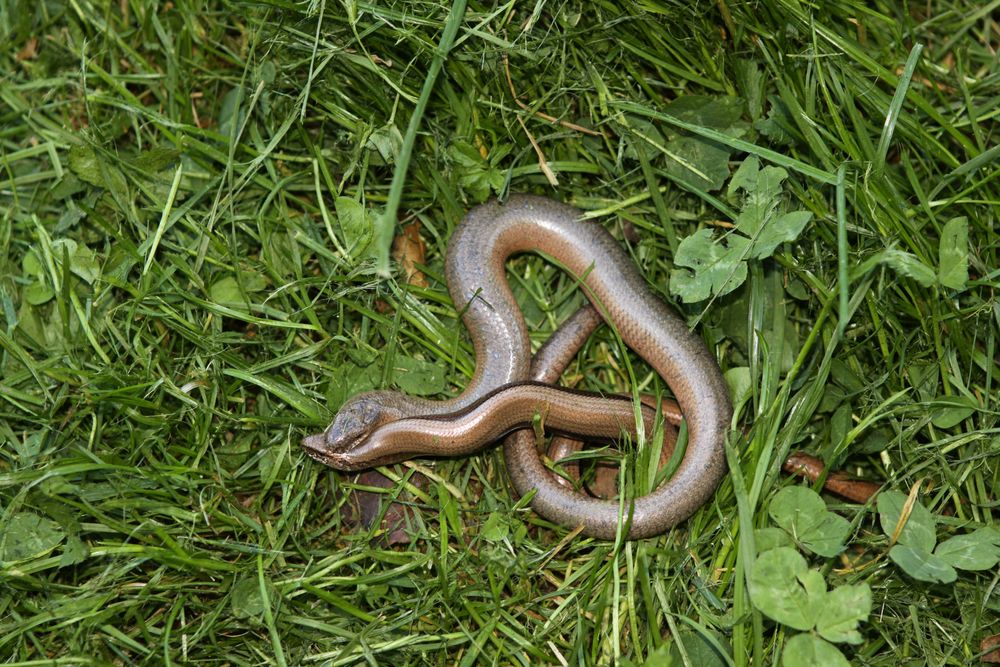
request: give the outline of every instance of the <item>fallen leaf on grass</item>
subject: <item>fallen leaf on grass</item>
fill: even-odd
[[[24,46],[15,56],[15,60],[19,62],[35,59],[37,56],[38,39],[33,37],[28,39]]]
[[[981,650],[985,653],[980,660],[985,663],[1000,663],[1000,634],[985,637],[981,643]]]
[[[419,287],[428,287],[428,282],[425,275],[416,266],[425,264],[426,246],[420,234],[420,224],[417,220],[402,226],[402,233],[396,236],[393,245],[393,256],[403,267],[407,283]]]
[[[354,489],[349,492],[346,521],[358,528],[371,529],[381,515],[379,528],[372,537],[372,542],[386,546],[411,543],[413,540],[407,529],[414,511],[403,502],[397,501],[391,502],[383,514],[381,511],[382,499],[390,496],[387,494],[359,489]],[[361,486],[389,489],[396,487],[396,482],[377,471],[369,470],[358,475],[355,482]],[[426,488],[427,478],[417,472],[410,478],[410,482],[419,488]],[[405,500],[409,497],[404,491],[398,498]]]

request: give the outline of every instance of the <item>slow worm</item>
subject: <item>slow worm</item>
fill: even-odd
[[[587,437],[634,426],[632,404],[623,399],[589,397],[529,382],[531,355],[525,321],[505,278],[505,260],[515,253],[537,251],[552,257],[583,285],[587,297],[628,346],[635,350],[666,382],[677,399],[688,426],[688,442],[683,459],[674,475],[652,493],[629,500],[621,511],[619,502],[587,497],[557,482],[540,461],[531,429],[515,430],[505,441],[505,462],[518,495],[537,489],[530,506],[545,518],[568,527],[582,526],[584,534],[613,540],[624,521],[632,540],[662,533],[688,517],[710,498],[726,470],[723,446],[733,411],[719,366],[703,343],[670,308],[650,290],[621,246],[597,223],[579,221],[577,209],[543,198],[516,194],[503,204],[494,201],[474,208],[457,227],[448,246],[445,269],[450,293],[470,334],[476,357],[476,371],[463,394],[448,401],[432,401],[387,391],[366,392],[346,401],[325,433],[307,437],[302,443],[311,457],[339,469],[354,470],[403,460],[420,455],[448,456],[472,452],[512,430],[530,424],[536,415],[559,430]],[[560,359],[535,377],[552,383],[573,354],[556,352]]]

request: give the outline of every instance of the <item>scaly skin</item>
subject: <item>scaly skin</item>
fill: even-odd
[[[504,261],[515,252],[540,251],[556,259],[584,285],[585,294],[619,335],[662,376],[675,395],[689,426],[689,439],[683,460],[673,477],[650,494],[634,499],[621,517],[618,502],[584,496],[558,483],[540,461],[530,430],[513,432],[505,441],[505,460],[516,490],[522,495],[536,488],[531,507],[542,516],[566,526],[582,526],[584,534],[613,540],[622,520],[629,521],[627,537],[634,539],[660,534],[688,517],[710,498],[726,470],[723,447],[733,409],[718,364],[701,341],[674,312],[649,290],[633,263],[615,240],[598,224],[578,221],[578,210],[545,198],[517,195],[504,204],[492,202],[473,208],[452,235],[446,259],[446,275],[452,297],[470,334],[477,358],[476,372],[463,394],[449,401],[429,402],[394,392],[371,392],[347,401],[327,431],[303,441],[310,455],[327,464],[356,469],[425,454],[445,456],[483,446],[500,431],[495,425],[512,417],[483,411],[495,406],[483,398],[504,385],[529,380],[531,356],[525,322],[506,281]],[[474,423],[482,424],[483,442],[450,450],[443,440],[428,440],[427,448],[415,451],[408,425],[418,429],[440,415],[451,415],[452,428],[465,429]],[[559,416],[566,424],[594,414],[572,409],[578,401],[557,401],[572,414]],[[541,375],[562,372],[556,363]],[[407,425],[392,424],[406,418]]]

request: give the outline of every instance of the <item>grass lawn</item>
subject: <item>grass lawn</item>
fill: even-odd
[[[420,664],[967,665],[989,660],[989,638],[1000,634],[1000,457],[998,337],[1000,330],[1000,27],[997,2],[684,2],[504,3],[80,0],[0,0],[0,662],[23,665],[257,664]],[[458,394],[476,361],[442,278],[448,236],[472,205],[509,192],[532,192],[572,203],[620,238],[652,287],[701,334],[731,381],[737,408],[727,454],[731,469],[711,503],[664,537],[617,543],[582,538],[533,514],[509,489],[499,447],[461,460],[418,461],[385,469],[389,483],[332,472],[303,455],[300,440],[325,426],[344,399],[367,389],[393,387],[439,399]],[[574,282],[540,257],[511,261],[508,273],[538,344],[584,301]],[[664,385],[604,327],[562,378],[565,385],[621,393]],[[884,486],[876,502],[851,503],[780,472],[784,458],[797,449]],[[412,223],[410,251],[427,280],[407,280],[389,251],[402,223]],[[382,501],[369,529],[355,522],[357,499]]]

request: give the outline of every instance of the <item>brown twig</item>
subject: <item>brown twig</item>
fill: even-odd
[[[880,485],[869,481],[857,479],[839,471],[835,471],[828,474],[824,482],[824,489],[829,492],[834,493],[854,502],[863,504],[868,502],[880,489]],[[822,476],[825,469],[824,463],[817,457],[801,452],[796,452],[791,454],[785,462],[783,468],[787,473],[800,476],[812,482],[816,482]]]
[[[558,119],[541,111],[532,109],[520,100],[515,90],[510,71],[508,55],[504,53],[503,60],[506,78],[512,97],[515,102],[521,109],[539,117],[549,122],[558,124],[566,128],[594,136],[600,136],[599,132],[570,122]]]
[[[556,175],[550,167],[541,148],[528,128],[521,117],[517,115],[517,119],[534,149],[538,158],[539,166],[541,170],[546,177],[550,185],[554,187],[558,187],[558,180]]]

